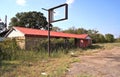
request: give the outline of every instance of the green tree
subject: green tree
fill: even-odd
[[[59,32],[61,31],[61,28],[57,27],[52,27],[52,31],[56,31]]]
[[[63,32],[68,33],[72,33],[76,34],[76,28],[74,27],[72,27],[68,29],[63,31]]]
[[[92,39],[93,44],[94,43],[98,43],[99,41],[99,34],[98,33],[99,31],[93,29],[91,30],[91,29],[87,31],[87,32]]]
[[[68,29],[63,31],[64,32],[69,33],[80,34],[84,34],[88,32],[86,29],[82,28],[78,28],[78,29],[74,27],[72,27]]]
[[[107,42],[114,42],[115,38],[114,40],[114,35],[110,34],[105,34],[105,38]]]
[[[29,11],[31,12],[25,12],[17,13],[15,17],[11,18],[10,26],[12,27],[13,26],[18,26],[31,28],[40,29],[42,28],[47,29],[47,26],[46,26],[48,23],[45,16],[44,17],[43,13],[34,11]]]
[[[77,30],[76,28],[76,33],[79,34],[85,34],[89,32],[85,29],[83,28],[78,28]]]
[[[106,41],[104,35],[100,34],[99,35],[99,42],[101,43],[105,43]]]

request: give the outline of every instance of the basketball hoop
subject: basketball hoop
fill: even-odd
[[[62,4],[54,7],[47,10],[47,9],[42,8],[43,10],[48,11],[48,51],[50,57],[50,52],[51,54],[50,49],[50,24],[55,22],[62,21],[68,19],[68,4],[64,3],[66,4]],[[55,14],[54,16],[55,10],[56,9],[61,8],[62,6],[65,10],[64,11],[64,17],[63,17],[59,19],[54,19]]]
[[[51,23],[64,20],[68,19],[68,3],[67,5],[66,3],[61,5],[48,9],[48,11],[50,15],[50,23]],[[54,20],[54,15],[55,11],[53,11],[59,8],[61,8],[62,6],[65,10],[64,11],[65,14],[64,15],[65,17],[58,19]]]

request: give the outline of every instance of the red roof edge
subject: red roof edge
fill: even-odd
[[[40,36],[47,37],[48,35],[48,30],[32,29],[32,28],[18,27],[13,27],[13,28],[18,30],[23,33],[27,36]],[[60,32],[50,31],[50,36],[52,37],[65,38],[73,38],[86,39],[86,37],[90,36],[87,34],[73,34]]]

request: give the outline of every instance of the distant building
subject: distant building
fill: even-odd
[[[7,28],[7,16],[5,16],[5,22],[3,22],[0,18],[0,41],[3,41],[4,39],[4,37],[8,31]]]
[[[16,39],[19,46],[23,49],[29,49],[37,46],[38,44],[38,40],[39,42],[41,38],[46,38],[48,35],[48,31],[46,30],[41,30],[28,28],[18,27],[14,27],[10,30],[9,31],[5,36],[7,38],[14,38]],[[50,33],[50,37],[53,38],[66,38],[64,39],[69,38],[74,38],[75,40],[74,39],[75,45],[75,46],[80,47],[87,47],[91,45],[92,44],[92,40],[89,36],[88,34],[74,34],[59,32],[51,31]]]
[[[6,27],[5,23],[1,21],[0,22],[0,33],[1,33],[5,31],[6,31],[7,28]]]

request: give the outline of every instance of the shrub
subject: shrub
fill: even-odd
[[[39,42],[38,41],[38,46],[34,48],[32,48],[32,49],[28,51],[24,50],[21,50],[17,44],[16,40],[14,39],[7,39],[2,42],[0,42],[0,59],[3,60],[13,60],[20,59],[24,58],[31,57],[34,55],[38,54],[42,57],[48,56],[47,48],[48,40],[46,39]],[[50,50],[53,57],[54,55],[54,57],[59,55],[60,54],[67,54],[69,50],[73,49],[74,47],[75,49],[73,39],[69,39],[69,41],[66,45],[65,42],[65,40],[63,39],[53,39],[52,37],[51,41],[51,45]]]
[[[16,42],[15,39],[10,40],[12,39],[5,39],[4,41],[0,42],[0,59],[5,60],[3,59],[8,60],[10,60],[16,57],[18,56],[15,56],[16,51],[19,50],[19,47],[18,47]]]

